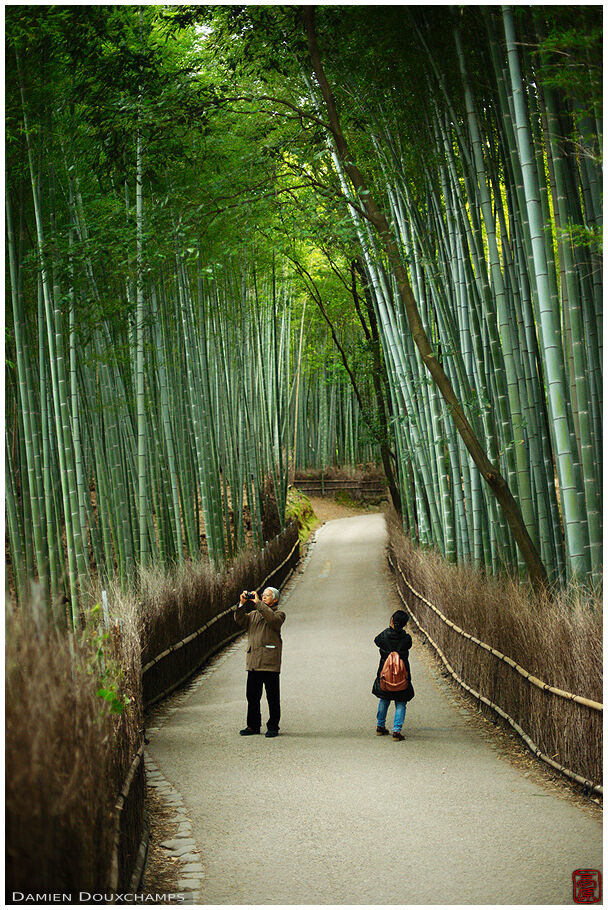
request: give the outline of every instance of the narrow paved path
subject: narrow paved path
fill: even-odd
[[[498,755],[450,702],[413,649],[411,664],[416,697],[408,707],[402,743],[374,736],[377,701],[370,692],[378,657],[372,641],[398,606],[384,556],[385,526],[380,514],[331,521],[320,529],[309,563],[285,600],[281,735],[276,739],[238,736],[245,719],[245,648],[243,640],[225,656],[152,738],[151,754],[162,771],[184,798],[205,869],[201,900],[207,904],[573,904],[571,877],[576,868],[602,868],[601,823],[571,802],[526,779],[512,764]]]

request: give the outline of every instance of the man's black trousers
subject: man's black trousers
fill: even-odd
[[[280,716],[280,694],[279,681],[280,673],[271,671],[248,671],[247,686],[246,692],[248,705],[247,720],[247,725],[251,730],[259,731],[261,727],[261,716],[260,705],[263,688],[265,686],[269,709],[269,719],[267,725],[267,729],[278,731]]]

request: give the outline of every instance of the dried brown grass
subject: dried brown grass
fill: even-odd
[[[189,561],[169,571],[153,568],[141,568],[139,577],[140,617],[140,632],[142,647],[142,661],[144,665],[172,645],[198,630],[208,621],[237,602],[241,592],[261,583],[262,579],[281,561],[280,556],[291,547],[297,538],[297,526],[295,522],[283,536],[278,535],[266,544],[262,551],[250,549],[244,550],[224,573],[214,573],[206,561]]]
[[[449,564],[436,551],[417,549],[403,532],[397,517],[394,512],[387,514],[390,546],[396,560],[412,587],[444,613],[452,622],[502,653],[548,684],[595,701],[602,701],[602,625],[601,590],[591,591],[576,585],[549,594],[539,595],[507,575],[492,577],[470,566]],[[602,714],[544,691],[531,685],[514,670],[452,630],[401,583],[397,572],[397,582],[411,610],[422,626],[441,648],[457,674],[469,685],[505,710],[539,746],[543,752],[576,773],[599,783],[602,771]]]
[[[299,536],[295,521],[286,532],[270,541],[262,551],[246,550],[223,575],[214,574],[207,562],[189,562],[169,573],[155,569],[141,570],[137,588],[127,591],[108,585],[109,618],[105,624],[100,606],[85,611],[85,627],[75,635],[57,627],[39,595],[17,608],[8,608],[6,635],[6,778],[7,887],[11,891],[68,892],[109,890],[112,864],[116,801],[141,742],[143,722],[142,665],[236,602],[241,591],[258,585],[283,560]],[[120,822],[121,846],[118,857],[119,884],[126,891],[141,833],[144,791],[143,770],[140,764]],[[92,605],[102,599],[95,586],[85,594]],[[166,667],[166,674],[182,672],[179,665]],[[121,714],[111,712],[112,697],[116,708],[126,705]],[[106,691],[107,701],[97,693]]]
[[[74,892],[79,889],[98,890],[108,888],[111,866],[114,812],[113,808],[141,738],[139,647],[133,611],[120,604],[121,623],[112,618],[104,641],[98,628],[100,612],[88,613],[86,629],[72,636],[46,621],[45,606],[35,598],[18,609],[9,608],[6,625],[6,802],[7,886],[9,890]],[[96,693],[101,688],[112,689],[126,706],[122,714],[111,713],[110,704]],[[97,650],[103,649],[104,674]]]

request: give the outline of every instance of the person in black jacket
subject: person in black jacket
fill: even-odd
[[[380,660],[376,678],[371,692],[380,699],[377,714],[377,721],[376,734],[380,736],[389,735],[385,725],[387,713],[391,700],[395,702],[395,714],[393,726],[393,739],[401,742],[404,738],[401,732],[405,716],[407,703],[415,696],[411,681],[411,675],[408,657],[412,642],[411,636],[405,632],[405,626],[409,618],[406,612],[398,609],[391,617],[390,626],[380,633],[374,640],[375,645],[380,649]],[[404,662],[409,678],[408,687],[402,691],[388,692],[380,688],[380,674],[386,659],[392,651],[396,651]]]

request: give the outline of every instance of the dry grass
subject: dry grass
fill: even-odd
[[[149,851],[141,889],[141,894],[151,896],[145,903],[172,903],[167,899],[152,899],[157,895],[178,894],[177,884],[181,873],[181,862],[160,846],[163,841],[175,838],[179,826],[175,820],[175,811],[165,803],[162,797],[154,788],[149,787],[146,796],[146,807],[150,822]]]
[[[209,620],[237,602],[241,592],[258,584],[281,561],[279,557],[288,544],[292,546],[298,534],[295,524],[284,538],[277,536],[267,543],[262,551],[250,549],[243,551],[226,571],[220,574],[213,572],[206,561],[187,562],[168,573],[163,569],[140,569],[139,590],[141,605],[140,631],[142,646],[142,661],[144,665],[167,648],[196,631]]]
[[[282,536],[272,539],[262,551],[246,550],[222,576],[212,572],[207,562],[187,563],[170,573],[156,569],[141,570],[137,588],[127,592],[114,585],[107,586],[110,615],[105,622],[99,605],[83,614],[84,628],[75,635],[57,627],[40,597],[8,611],[6,635],[6,797],[7,881],[8,890],[52,892],[109,891],[112,860],[116,801],[141,742],[143,723],[142,665],[236,602],[241,591],[259,584],[282,561],[298,538],[297,524],[293,523]],[[119,887],[126,891],[141,833],[144,791],[143,773],[141,764],[121,818],[121,848],[119,852]],[[184,667],[170,665],[165,668],[166,684],[175,683]],[[94,583],[86,595],[87,603],[95,604],[100,597]],[[183,648],[180,657],[196,659]]]
[[[6,632],[6,806],[7,884],[8,890],[37,891],[107,890],[111,863],[113,831],[113,807],[141,739],[139,649],[132,609],[123,613],[121,625],[111,620],[105,641],[99,628],[100,612],[89,613],[86,629],[73,636],[44,621],[44,606],[34,600],[17,610],[9,609]],[[96,694],[103,687],[123,704],[128,703],[122,714],[112,713],[110,702]],[[103,651],[103,666],[98,657]]]
[[[456,624],[506,655],[548,684],[602,702],[602,624],[601,591],[592,592],[573,585],[552,597],[535,595],[528,586],[521,585],[508,576],[491,577],[473,567],[448,564],[436,551],[416,549],[403,532],[397,517],[392,513],[387,516],[390,545],[398,563],[411,585]],[[599,783],[602,771],[602,717],[600,713],[539,690],[502,662],[453,631],[402,585],[402,593],[422,626],[442,649],[456,672],[474,689],[485,695],[517,721],[544,753],[579,774]]]
[[[282,579],[288,574],[297,554],[277,572],[276,571],[298,539],[297,523],[293,522],[284,533],[267,543],[262,551],[245,550],[222,575],[212,572],[207,563],[186,563],[169,574],[148,570],[141,572],[140,587],[142,597],[141,622],[142,661],[145,668],[143,676],[143,704],[148,707],[186,679],[219,648],[239,632],[230,609],[236,603],[241,592],[268,583],[279,587]],[[205,627],[201,634],[193,635]],[[218,616],[218,620],[206,625]],[[156,660],[162,654],[164,659]]]

